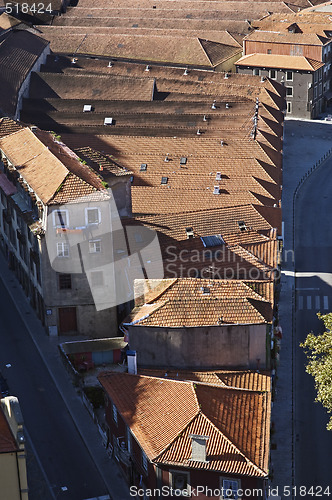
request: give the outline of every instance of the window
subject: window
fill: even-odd
[[[66,210],[57,210],[53,212],[53,222],[55,227],[68,227],[68,211]]]
[[[69,247],[67,243],[63,242],[59,242],[58,244],[57,242],[57,256],[60,257],[69,257]]]
[[[142,466],[143,468],[147,473],[148,469],[148,460],[146,455],[142,449]]]
[[[92,224],[99,224],[100,222],[100,212],[98,208],[87,208],[85,209],[86,219],[86,223],[87,225]]]
[[[112,403],[112,415],[113,421],[114,421],[117,426],[118,424],[118,419],[117,410],[116,406]]]
[[[188,472],[176,471],[170,471],[170,485],[174,490],[181,491],[183,496],[188,496],[190,483],[190,473]]]
[[[286,71],[286,81],[293,81],[293,72],[291,71]]]
[[[91,286],[94,287],[104,286],[104,281],[103,272],[101,271],[94,271],[90,273],[91,281]]]
[[[61,290],[70,289],[72,288],[71,275],[72,274],[59,274],[58,277],[59,289]]]
[[[293,87],[286,87],[286,94],[288,97],[292,97],[293,95]]]
[[[239,499],[238,493],[237,493],[240,488],[240,481],[238,480],[232,480],[221,478],[221,486],[220,484],[222,494],[221,497],[223,499]]]
[[[291,102],[287,102],[287,113],[291,113],[292,111],[292,104]]]
[[[270,78],[272,79],[276,79],[277,75],[276,77],[276,70],[270,70],[269,75]]]
[[[101,251],[101,240],[89,240],[89,253],[100,253]]]
[[[253,70],[253,75],[258,76],[259,74],[259,70],[260,69],[256,68],[254,69]]]
[[[271,54],[272,52],[272,50],[271,49],[267,49],[267,54]]]

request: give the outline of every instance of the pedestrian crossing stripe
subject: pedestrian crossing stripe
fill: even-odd
[[[329,308],[329,298],[328,296],[324,296],[314,295],[315,296],[307,295],[299,295],[298,298],[297,307],[298,305],[298,310],[304,310],[302,309],[311,310],[318,310],[316,311],[322,310],[327,311]]]

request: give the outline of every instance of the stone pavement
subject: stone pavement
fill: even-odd
[[[294,482],[293,443],[293,434],[292,430],[293,418],[293,348],[292,335],[295,323],[294,318],[295,296],[295,265],[293,255],[293,194],[300,179],[330,148],[332,144],[332,124],[328,122],[297,120],[286,120],[284,134],[283,188],[282,199],[283,219],[284,223],[283,256],[281,283],[281,291],[279,303],[279,321],[283,331],[283,338],[281,342],[280,358],[277,373],[276,395],[272,410],[272,421],[274,425],[274,430],[271,436],[271,443],[277,447],[271,450],[271,467],[274,476],[270,482],[270,487],[279,489],[278,493],[274,491],[280,498],[285,498],[283,491],[285,486],[292,487]]]
[[[59,343],[72,340],[79,340],[83,337],[50,337],[46,335],[45,331],[30,305],[28,300],[6,263],[4,257],[0,253],[0,275],[17,308],[17,313],[20,314],[29,331],[32,338],[53,379],[74,422],[104,482],[112,500],[130,500],[129,489],[117,464],[109,458],[103,445],[101,437],[87,410],[84,406],[80,397],[72,384],[71,379],[61,360],[58,348]],[[38,464],[34,463],[33,469],[35,476],[39,475],[41,483],[45,480],[36,470],[41,467],[37,456]]]

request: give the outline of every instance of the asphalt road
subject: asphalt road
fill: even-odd
[[[325,429],[329,417],[320,403],[314,403],[315,394],[313,378],[305,372],[305,356],[299,345],[310,331],[317,333],[323,332],[322,322],[317,319],[317,312],[325,313],[332,312],[332,227],[331,223],[332,163],[331,159],[330,163],[313,173],[300,189],[296,203],[295,218],[295,265],[297,274],[296,283],[296,301],[295,318],[296,326],[294,334],[295,382],[295,426],[294,430],[295,438],[295,484],[298,488],[302,486],[314,486],[314,493],[322,493],[322,498],[328,498],[324,493],[325,488],[329,486],[332,495],[332,432]],[[313,497],[307,494],[306,498]]]
[[[45,472],[50,488],[50,499],[80,500],[108,494],[105,485],[91,458],[89,453],[78,432],[52,379],[25,326],[3,284],[0,278],[0,369],[7,380],[11,393],[18,397],[22,411],[25,425],[34,448]],[[41,500],[49,500],[44,496]],[[6,368],[7,363],[12,366]]]

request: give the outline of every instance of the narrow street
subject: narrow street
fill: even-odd
[[[317,333],[324,331],[322,323],[317,317],[317,312],[324,314],[332,311],[332,238],[331,220],[332,158],[327,163],[311,175],[307,181],[300,188],[295,207],[295,242],[296,292],[294,345],[295,373],[294,389],[295,399],[295,418],[294,422],[295,444],[295,485],[299,487],[304,484],[307,488],[313,486],[317,488],[322,487],[322,494],[329,485],[332,494],[332,432],[326,430],[328,415],[320,403],[314,403],[315,394],[313,378],[305,373],[304,366],[306,359],[299,345],[310,331]]]
[[[49,488],[49,497],[43,496],[42,500],[55,499],[81,500],[107,494],[107,490],[101,477],[97,470],[88,450],[83,442],[58,390],[55,385],[44,362],[39,353],[22,318],[18,315],[17,310],[1,278],[0,280],[0,370],[6,378],[11,392],[19,398],[25,425],[34,448],[45,472]],[[0,255],[2,262],[4,257]]]

